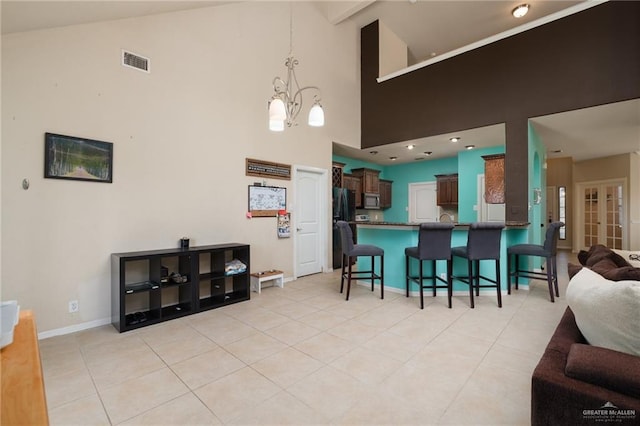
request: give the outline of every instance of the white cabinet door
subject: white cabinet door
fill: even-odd
[[[438,221],[439,211],[437,204],[436,182],[424,182],[420,183],[409,183],[409,216],[408,221],[413,223],[430,222],[434,222]]]

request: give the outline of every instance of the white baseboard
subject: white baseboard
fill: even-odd
[[[38,333],[38,339],[41,340],[52,337],[57,336],[64,335],[97,327],[109,324],[111,324],[111,318],[105,318],[96,320],[74,325],[56,329]]]

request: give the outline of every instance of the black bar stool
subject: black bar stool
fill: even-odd
[[[423,288],[432,288],[434,297],[436,297],[436,288],[447,288],[448,294],[448,307],[451,308],[452,294],[452,271],[451,248],[451,237],[454,226],[452,223],[422,223],[419,230],[418,241],[418,247],[409,247],[405,249],[406,283],[406,296],[409,297],[409,291],[410,281],[417,283],[420,289],[420,308],[424,308]],[[436,272],[436,260],[446,260],[447,269],[446,280],[438,276]],[[410,276],[410,258],[414,258],[418,260],[419,266],[419,275],[415,276]],[[431,260],[432,271],[433,275],[429,276],[424,275],[423,265],[425,260]],[[432,283],[424,285],[423,279],[430,279]],[[437,281],[441,281],[445,285],[437,285]]]
[[[554,289],[555,291],[555,296],[559,298],[556,255],[560,228],[565,225],[563,222],[553,222],[548,225],[546,232],[544,245],[528,244],[519,244],[511,246],[507,250],[508,294],[511,294],[511,278],[515,277],[515,288],[518,289],[518,281],[520,277],[532,279],[547,280],[551,302],[554,302]],[[523,269],[520,269],[519,262],[519,256],[531,256],[544,257],[546,260],[546,273]],[[512,272],[511,262],[513,255],[514,259],[515,268]]]
[[[471,224],[468,233],[468,238],[466,246],[455,247],[451,249],[453,256],[463,257],[467,259],[468,269],[468,276],[453,277],[469,285],[470,301],[470,307],[474,309],[474,287],[478,296],[480,287],[495,287],[497,291],[498,306],[502,308],[500,270],[500,247],[502,230],[506,225],[501,222],[477,222]],[[494,260],[496,268],[496,279],[494,280],[480,274],[480,260]],[[492,284],[480,285],[480,278]]]
[[[346,301],[349,297],[352,278],[359,279],[371,279],[371,290],[374,291],[374,280],[380,280],[381,296],[382,300],[384,297],[384,249],[373,245],[358,244],[354,244],[353,239],[353,234],[348,223],[343,221],[338,221],[336,224],[340,230],[342,249],[342,260],[341,283],[340,293],[343,292],[345,276],[347,279],[347,284]],[[371,270],[355,271],[352,270],[352,259],[362,256],[371,256]],[[375,267],[374,258],[380,256],[380,275],[375,274]],[[345,265],[348,265],[348,272],[345,274]]]

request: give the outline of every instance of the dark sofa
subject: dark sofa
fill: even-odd
[[[605,424],[609,423],[635,425],[640,424],[640,357],[635,355],[601,347],[589,345],[577,325],[574,313],[569,306],[566,310],[532,376],[531,415],[531,425],[560,425]],[[586,267],[611,280],[636,280],[637,273],[626,261],[603,246],[594,246],[588,251],[579,252],[578,258],[582,266],[569,265],[569,273],[572,278],[582,267]]]
[[[573,313],[568,307],[532,375],[531,418],[532,425],[575,425],[608,422],[623,424],[640,424],[640,357],[635,356],[607,349],[588,345],[577,327]],[[628,413],[623,410],[635,410],[635,413]],[[612,406],[618,407],[616,411]]]

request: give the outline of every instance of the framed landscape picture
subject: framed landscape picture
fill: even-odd
[[[113,155],[113,143],[50,133],[45,133],[45,178],[65,179],[112,183]]]

